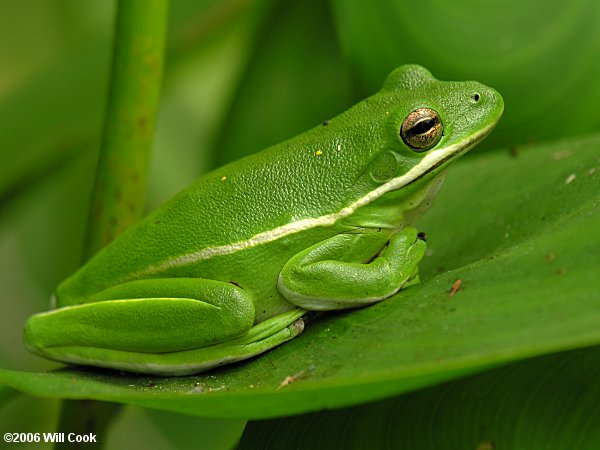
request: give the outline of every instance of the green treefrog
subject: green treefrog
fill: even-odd
[[[25,344],[32,352],[58,361],[160,375],[188,375],[258,355],[299,335],[304,329],[303,316],[308,312],[354,308],[382,301],[418,281],[418,264],[426,251],[425,237],[410,225],[427,208],[440,187],[445,167],[488,135],[503,113],[503,99],[495,90],[476,82],[445,82],[436,80],[424,67],[406,64],[391,73],[380,91],[332,119],[296,137],[208,173],[107,246],[55,290],[55,309],[32,316],[25,325]]]

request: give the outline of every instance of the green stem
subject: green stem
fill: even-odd
[[[84,250],[84,261],[140,219],[143,211],[146,187],[147,169],[150,157],[160,94],[167,20],[168,0],[121,0],[118,5],[115,42],[109,96],[102,145],[99,157]]]
[[[150,157],[160,96],[168,13],[168,0],[121,0],[118,4],[111,78],[103,137],[99,155],[83,254],[84,262],[125,230],[138,221],[143,213],[148,165]],[[89,400],[83,401],[65,400],[58,431],[82,434],[91,433],[96,435],[97,445],[70,443],[59,444],[57,448],[101,447],[104,443],[106,430],[110,420],[119,409],[119,405]]]

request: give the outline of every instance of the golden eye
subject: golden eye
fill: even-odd
[[[420,152],[428,150],[436,145],[443,135],[443,127],[439,115],[435,110],[427,108],[419,108],[409,114],[404,120],[401,127],[400,135],[404,143],[414,150]]]

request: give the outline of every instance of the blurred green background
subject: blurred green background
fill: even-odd
[[[197,177],[211,168],[280,141],[317,124],[377,91],[390,70],[404,63],[424,64],[437,78],[445,80],[474,79],[496,88],[505,98],[505,114],[499,126],[468,159],[480,159],[497,152],[518,153],[523,145],[560,139],[567,142],[600,132],[600,3],[595,0],[428,1],[285,0],[172,0],[162,102],[148,187],[147,210],[154,209]],[[46,309],[53,287],[78,266],[95,160],[99,144],[108,84],[115,3],[107,0],[0,0],[0,268],[1,304],[0,325],[0,366],[7,369],[41,371],[57,366],[27,354],[21,343],[22,324],[29,315]],[[244,429],[244,421],[202,420],[176,414],[128,407],[118,416],[108,448],[189,448],[190,443],[212,436],[215,440],[204,448],[232,448]],[[56,424],[58,401],[22,397],[11,402],[0,412],[2,431],[51,431]],[[16,427],[27,416],[28,429]]]

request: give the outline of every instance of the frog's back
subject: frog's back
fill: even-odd
[[[61,287],[63,297],[77,294],[85,297],[112,285],[145,276],[160,276],[160,268],[169,266],[168,261],[184,260],[187,255],[210,254],[213,249],[247,241],[258,235],[295,223],[301,223],[339,212],[353,200],[356,181],[364,171],[366,145],[358,146],[357,141],[369,136],[376,143],[380,129],[343,126],[348,120],[335,124],[339,117],[299,136],[206,174],[104,249]]]
[[[337,212],[348,204],[348,192],[363,169],[358,160],[360,156],[349,150],[347,143],[323,127],[323,133],[315,130],[251,156],[222,167],[203,176],[142,222],[127,239],[138,242],[142,239],[169,257],[247,240],[259,234],[305,219],[310,219]],[[312,133],[320,135],[320,139],[310,137]],[[166,237],[170,242],[163,242]]]

